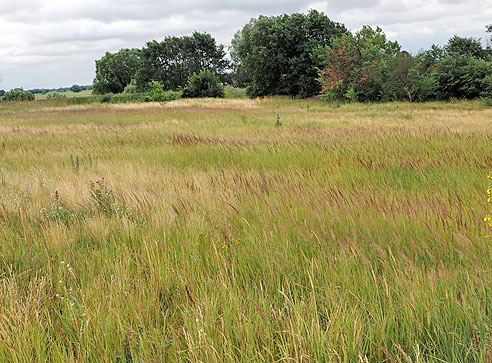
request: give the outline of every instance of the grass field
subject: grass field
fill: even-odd
[[[397,103],[373,105],[351,104],[338,107],[314,101],[294,101],[278,98],[259,100],[180,100],[167,103],[67,106],[61,100],[0,105],[0,361],[5,362],[233,362],[339,362],[490,362],[492,358],[492,246],[484,216],[488,213],[487,176],[492,169],[492,109],[475,102],[413,104]],[[282,125],[276,128],[277,114]]]
[[[45,100],[49,98],[47,97],[52,97],[57,95],[60,97],[72,98],[75,97],[86,97],[92,95],[92,90],[82,90],[84,91],[76,92],[68,91],[60,92],[56,91],[48,92],[44,94],[36,94],[35,97],[36,100]]]

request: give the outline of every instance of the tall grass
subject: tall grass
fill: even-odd
[[[0,105],[0,360],[9,362],[80,361],[160,362],[175,361],[338,361],[465,362],[490,360],[492,292],[490,262],[492,251],[487,222],[487,176],[491,168],[492,110],[477,102],[367,105],[351,104],[334,106],[314,101],[278,99],[234,100],[179,100],[164,104],[118,104],[64,105],[58,102]],[[274,127],[278,114],[283,126]]]

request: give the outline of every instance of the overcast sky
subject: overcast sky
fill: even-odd
[[[149,40],[162,40],[165,36],[190,34],[193,30],[211,33],[221,44],[228,45],[234,33],[252,18],[261,15],[276,15],[284,13],[303,12],[313,9],[321,10],[332,20],[344,23],[351,31],[356,31],[364,25],[381,26],[390,39],[399,41],[404,49],[414,53],[433,44],[444,44],[454,33],[462,36],[486,39],[485,25],[492,23],[492,0],[336,0],[320,1],[280,0],[172,0],[0,0],[0,89],[10,89],[15,87],[34,88],[52,88],[77,84],[91,84],[94,77],[95,67],[94,61],[102,57],[107,50],[113,52],[122,48],[141,47]]]

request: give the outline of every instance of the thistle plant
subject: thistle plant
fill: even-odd
[[[66,206],[60,199],[58,191],[55,191],[52,200],[40,209],[40,214],[45,218],[52,221],[56,221],[61,222],[68,226],[71,223],[82,217],[82,214],[75,210],[73,210]]]
[[[91,181],[90,188],[90,199],[93,203],[98,211],[103,214],[109,217],[113,216],[118,215],[118,210],[116,201],[114,195],[113,191],[108,188],[104,183],[104,176],[101,180]]]
[[[136,225],[142,226],[146,224],[146,219],[135,210],[130,208],[122,201],[118,201],[113,191],[104,184],[104,177],[99,180],[91,181],[90,186],[90,199],[96,208],[97,213],[101,214],[107,217],[112,217],[125,218]]]

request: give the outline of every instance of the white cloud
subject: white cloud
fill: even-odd
[[[428,48],[433,42],[442,44],[454,34],[485,38],[485,25],[492,22],[492,0],[399,0],[322,0],[313,2],[297,0],[252,0],[248,1],[226,0],[210,0],[206,2],[195,0],[170,1],[158,0],[3,0],[0,4],[0,23],[2,27],[0,34],[0,72],[4,78],[0,88],[8,89],[20,86],[26,88],[68,86],[74,83],[90,84],[94,76],[94,61],[104,55],[105,51],[115,51],[121,48],[142,47],[146,41],[163,38],[168,35],[180,35],[189,34],[195,30],[210,32],[220,43],[228,44],[234,33],[252,18],[261,15],[274,15],[317,9],[325,12],[332,20],[344,23],[350,30],[358,30],[364,25],[380,25],[391,39],[400,41],[404,49],[414,52],[421,48]]]

